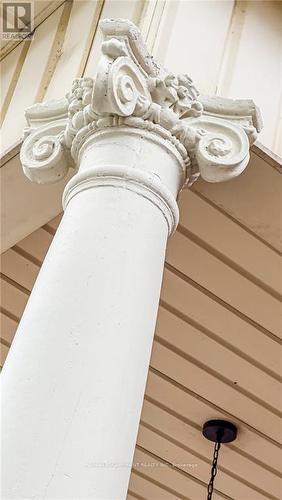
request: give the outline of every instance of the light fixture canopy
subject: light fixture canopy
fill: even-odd
[[[204,424],[202,432],[205,438],[213,442],[229,443],[235,440],[237,436],[237,427],[232,423],[228,421],[217,419],[213,420],[209,420]]]

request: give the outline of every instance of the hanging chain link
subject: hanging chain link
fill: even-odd
[[[221,444],[219,440],[215,443],[214,452],[212,466],[211,471],[211,475],[210,482],[209,482],[207,490],[208,492],[207,500],[211,500],[214,486],[214,480],[217,473],[217,466],[218,456]]]

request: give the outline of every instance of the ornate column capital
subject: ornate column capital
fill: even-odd
[[[108,19],[100,21],[100,28],[105,36],[101,48],[101,57],[95,78],[80,78],[73,81],[71,90],[64,99],[34,105],[26,110],[26,117],[29,125],[25,131],[25,138],[21,152],[21,159],[25,174],[32,180],[39,183],[55,182],[65,176],[69,168],[78,168],[81,149],[89,137],[101,130],[116,127],[128,127],[147,131],[160,137],[176,150],[181,157],[185,168],[185,178],[182,185],[190,185],[200,176],[208,182],[221,182],[237,176],[243,171],[249,160],[249,148],[261,128],[260,114],[252,100],[233,100],[199,95],[190,77],[186,74],[174,75],[156,62],[148,52],[138,29],[129,21],[121,19],[113,20]]]

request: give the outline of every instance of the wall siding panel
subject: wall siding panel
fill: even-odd
[[[173,239],[170,240],[167,252],[167,261],[172,267],[176,268],[186,276],[197,283],[227,304],[278,337],[282,336],[280,317],[280,303],[278,299],[273,297],[240,273],[221,261],[218,257],[214,256],[207,250],[201,247],[179,232],[177,232]],[[197,267],[193,264],[197,262]]]
[[[205,262],[214,257],[212,248],[202,263],[198,248],[194,255],[189,246],[192,242],[187,235],[178,230],[170,243],[164,277],[156,331],[129,489],[128,498],[154,499],[201,498],[205,495],[206,482],[209,476],[211,445],[201,437],[201,427],[204,421],[210,418],[228,418],[239,426],[239,436],[237,442],[224,447],[219,476],[217,480],[215,498],[235,498],[239,500],[278,499],[281,488],[280,468],[282,464],[281,441],[281,369],[282,349],[276,338],[247,321],[242,310],[245,306],[243,302],[239,305],[240,309],[235,313],[228,301],[229,296],[224,303],[206,292],[202,287],[200,270],[205,269]],[[2,359],[3,363],[36,276],[61,219],[61,214],[2,255],[2,293],[4,298],[1,325]],[[240,227],[239,231],[241,244],[251,237],[250,247],[256,252],[262,252],[261,242]],[[219,220],[227,228],[230,220],[214,208],[207,218],[207,224],[217,224]],[[198,207],[208,210],[204,200],[191,193],[195,212]],[[179,227],[188,226],[189,235],[196,226],[186,220],[187,214],[183,212]],[[190,278],[187,262],[191,260],[198,274]],[[218,274],[224,274],[227,263],[219,261]],[[273,296],[262,287],[262,291],[273,301]],[[186,206],[192,202],[185,199],[182,203]],[[223,250],[232,257],[227,247]],[[262,247],[267,254],[272,250]],[[223,288],[229,290],[227,282]],[[180,254],[174,246],[179,246]]]
[[[0,98],[1,108],[1,127],[4,120],[12,98],[25,59],[30,45],[30,41],[26,41],[15,48],[1,63],[1,94]]]
[[[260,142],[273,151],[275,144],[275,132],[277,128],[280,110],[280,100],[282,85],[282,5],[281,1],[267,1],[253,0],[251,1],[237,1],[227,44],[218,91],[219,95],[232,98],[247,97],[252,97],[261,110],[265,126],[260,135]],[[271,92],[271,99],[268,98]]]
[[[18,141],[22,137],[23,129],[26,124],[24,113],[25,109],[34,103],[40,90],[41,80],[45,70],[46,64],[46,60],[52,47],[63,10],[63,5],[58,9],[43,23],[37,29],[34,38],[31,43],[15,88],[6,117],[3,123],[2,130],[2,135],[3,139],[2,146],[2,151],[6,151]],[[36,78],[33,77],[35,71]],[[45,53],[47,57],[43,57]]]
[[[43,22],[56,10],[67,0],[33,0],[34,16],[34,30]],[[0,54],[1,60],[6,57],[22,43],[21,40],[17,40],[11,39],[13,40],[1,40],[1,47]]]
[[[133,468],[132,481],[129,485],[129,489],[134,490],[134,478],[136,474],[145,479],[162,488],[163,490],[163,495],[168,494],[172,496],[150,496],[152,491],[152,494],[162,495],[162,491],[150,490],[146,493],[144,489],[145,498],[149,500],[167,498],[191,500],[203,498],[205,494],[205,484],[190,473],[185,473],[175,465],[165,459],[161,459],[158,455],[138,445],[134,457],[134,462],[142,465]],[[213,498],[219,500],[226,498],[231,499],[222,494],[215,487]]]
[[[183,441],[183,438],[188,430],[186,426],[177,421],[171,416],[170,423],[171,425],[168,436],[163,432],[164,416],[159,413],[161,420],[161,424],[155,424],[154,420],[151,416],[152,411],[150,411],[149,424],[145,423],[141,420],[137,444],[143,448],[148,449],[157,456],[161,455],[163,459],[177,465],[179,469],[187,474],[191,474],[196,478],[204,483],[206,479],[210,474],[210,456],[211,446],[209,451],[207,450],[206,456],[201,455],[201,447],[195,448],[191,450],[192,445],[190,436]],[[271,491],[279,495],[280,488],[273,485],[272,478],[277,479],[273,475],[266,484],[265,479],[260,481],[255,480],[252,488],[249,480],[243,481],[241,476],[236,474],[234,470],[227,470],[225,457],[221,457],[225,466],[220,469],[215,486],[216,490],[227,497],[235,491],[239,498],[244,498],[250,500],[262,500],[266,498],[272,498],[265,490],[259,488],[258,483],[264,487],[269,484]],[[199,437],[195,438],[198,442]]]
[[[217,87],[217,83],[226,39],[231,20],[234,2],[230,0],[217,1],[213,0],[204,0],[200,2],[196,0],[175,2],[167,2],[159,28],[153,52],[156,58],[174,73],[188,73],[193,79],[197,87],[202,94],[215,94]]]
[[[212,205],[206,200],[200,197],[196,191],[191,190],[187,193],[183,191],[180,196],[179,203],[181,215],[181,225],[178,230],[186,236],[205,248],[249,279],[280,299],[282,291],[281,264],[281,259],[279,255],[268,246],[255,238],[235,221],[229,218],[216,207]],[[268,262],[268,266],[262,266],[261,262]],[[281,272],[277,272],[280,268]]]
[[[64,39],[59,54],[59,59],[46,90],[44,100],[57,99],[62,97],[71,90],[71,86],[72,80],[82,76],[93,39],[94,38],[103,2],[100,0],[90,0],[81,2],[74,2],[68,19],[66,23]]]
[[[279,476],[282,461],[281,448],[277,444],[270,440],[251,425],[249,425],[240,418],[237,419],[233,414],[218,407],[211,398],[207,399],[201,397],[198,393],[194,393],[191,389],[179,384],[173,379],[156,370],[151,366],[148,377],[146,388],[145,401],[149,401],[160,408],[181,420],[201,433],[201,427],[205,421],[214,418],[230,419],[236,424],[240,430],[236,442],[230,444],[228,448],[249,460],[258,464],[262,467]]]
[[[264,243],[272,248],[276,253],[281,254],[282,250],[282,220],[280,214],[281,210],[282,188],[281,178],[282,166],[282,161],[278,159],[275,167],[268,161],[256,154],[253,154],[249,166],[241,175],[230,182],[214,184],[208,183],[200,180],[191,188],[226,214],[237,221],[250,231],[251,234],[256,236]]]
[[[5,275],[1,277],[1,306],[4,311],[6,315],[8,315],[18,321],[21,317],[29,297],[29,291],[22,288],[17,282],[13,282],[7,278]]]
[[[179,275],[167,267],[164,274],[161,299],[166,306],[172,309],[173,312],[199,328],[211,334],[221,342],[248,359],[252,360],[258,366],[272,374],[280,374],[281,368],[281,348],[279,339],[270,337],[240,315],[229,309],[227,304],[223,304],[217,301],[215,297],[211,297],[207,294],[195,283],[189,282],[183,275]]]

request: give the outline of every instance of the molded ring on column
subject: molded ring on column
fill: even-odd
[[[179,209],[176,201],[166,186],[163,185],[157,177],[141,170],[129,167],[115,166],[97,166],[78,173],[69,181],[65,188],[63,195],[63,208],[65,210],[70,200],[77,194],[85,190],[95,188],[108,186],[118,188],[127,189],[147,199],[152,203],[161,211],[165,218],[168,226],[168,234],[171,235],[176,230],[179,219]]]

